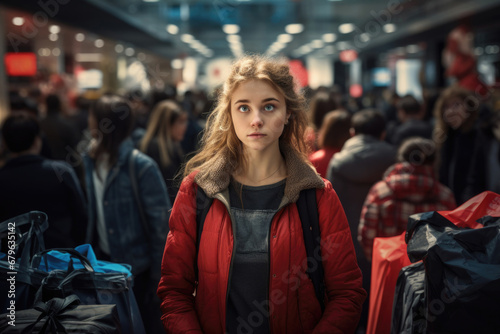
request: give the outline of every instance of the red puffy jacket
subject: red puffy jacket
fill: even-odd
[[[289,173],[281,206],[272,220],[270,246],[269,314],[262,312],[270,318],[271,333],[353,333],[359,320],[362,304],[367,295],[362,287],[361,272],[358,268],[348,224],[340,202],[329,181],[321,179],[310,166],[302,162],[290,149],[284,153]],[[212,170],[189,175],[182,183],[171,214],[169,223],[170,229],[165,248],[158,294],[162,302],[162,320],[167,333],[225,333],[226,298],[233,246],[232,225],[228,209],[228,187],[230,180],[227,161],[220,161],[213,166]],[[296,204],[301,189],[316,187],[320,229],[322,238],[321,248],[328,301],[323,315],[315,294],[313,285],[305,273],[307,266],[302,228]],[[196,253],[196,186],[202,187],[209,197],[215,198],[205,220],[198,257],[199,283],[195,282],[194,266]]]

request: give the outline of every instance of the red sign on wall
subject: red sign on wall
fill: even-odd
[[[37,69],[36,55],[33,53],[7,53],[5,56],[5,62],[6,72],[8,76],[32,76],[36,75]]]
[[[339,57],[342,62],[348,63],[353,61],[357,59],[358,55],[356,51],[354,50],[344,50],[339,53]]]

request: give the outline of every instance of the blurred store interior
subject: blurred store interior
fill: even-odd
[[[143,94],[175,85],[178,93],[201,90],[209,92],[222,82],[232,59],[246,53],[259,53],[288,58],[301,84],[314,89],[320,86],[335,87],[347,96],[355,98],[379,96],[388,88],[400,95],[411,93],[420,99],[450,84],[451,78],[446,77],[442,54],[449,32],[460,25],[468,28],[464,38],[471,46],[477,61],[477,69],[483,81],[491,87],[498,85],[500,74],[500,0],[275,0],[2,0],[0,4],[0,30],[5,37],[0,49],[5,66],[0,66],[0,87],[8,87],[0,90],[0,118],[4,118],[7,112],[8,91],[19,91],[62,89],[71,98],[82,95],[92,99],[107,91],[126,92],[134,91]]]

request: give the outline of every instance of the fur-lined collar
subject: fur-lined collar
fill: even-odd
[[[301,190],[312,188],[324,188],[324,182],[314,169],[313,167],[303,162],[297,154],[287,145],[281,145],[280,150],[284,157],[287,168],[288,175],[284,193],[284,197],[280,206],[297,201]],[[213,198],[220,193],[225,193],[224,197],[228,196],[226,190],[230,184],[232,167],[234,164],[230,162],[228,158],[224,158],[214,163],[211,167],[196,174],[195,181],[204,191],[208,196]]]

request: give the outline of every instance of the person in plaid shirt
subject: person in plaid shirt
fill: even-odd
[[[362,246],[367,259],[371,261],[372,250],[374,238],[395,236],[400,234],[406,230],[408,218],[412,214],[431,211],[452,210],[456,207],[454,196],[451,190],[438,181],[433,169],[436,153],[435,143],[431,140],[413,136],[402,143],[398,151],[397,160],[398,162],[388,168],[382,180],[373,185],[369,192],[362,209],[358,233],[358,240]]]

